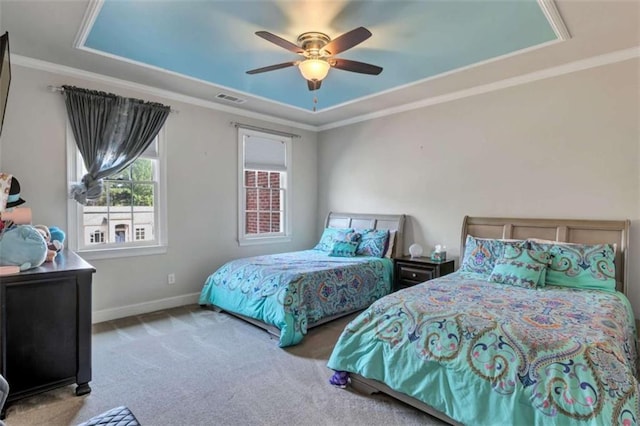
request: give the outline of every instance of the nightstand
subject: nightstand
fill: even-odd
[[[421,257],[413,258],[407,256],[394,259],[394,291],[409,287],[426,281],[446,275],[454,271],[454,259],[442,261],[434,261],[427,257]]]

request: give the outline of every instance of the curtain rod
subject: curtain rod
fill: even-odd
[[[241,123],[232,121],[231,125],[237,128],[242,128],[250,130],[262,131],[263,132],[281,136],[296,138],[301,138],[301,135],[280,131],[270,129],[251,125]]]
[[[63,87],[50,85],[46,87],[48,88],[48,90],[52,92],[57,92],[62,93],[64,92],[64,88]],[[170,113],[179,113],[179,110],[178,110],[171,108],[170,109]]]

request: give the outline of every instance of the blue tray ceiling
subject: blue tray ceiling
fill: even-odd
[[[145,1],[105,0],[98,12],[85,40],[84,47],[125,60],[154,67],[290,106],[308,110],[316,106],[319,111],[383,92],[517,51],[556,40],[556,35],[536,0],[398,1],[310,1],[191,1],[187,0]],[[299,59],[299,56],[256,36],[255,31],[266,30],[295,43],[299,34],[306,31],[321,31],[334,38],[358,26],[364,26],[374,34],[371,38],[335,57],[371,63],[385,68],[379,76],[372,76],[331,69],[320,90],[311,93],[296,66],[252,76],[246,70]]]

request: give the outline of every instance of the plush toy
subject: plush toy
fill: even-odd
[[[47,244],[44,238],[36,228],[27,224],[17,224],[16,221],[23,220],[30,222],[31,215],[29,209],[17,207],[25,203],[20,194],[20,186],[18,180],[10,174],[0,173],[0,221],[2,225],[0,232],[0,267],[18,267],[22,271],[40,266],[45,261],[47,254]],[[3,268],[0,273],[12,273],[13,268],[8,268],[8,272]]]
[[[47,245],[47,250],[45,262],[52,262],[56,256],[59,250],[58,247],[51,239],[50,229],[44,225],[35,225],[34,227],[38,230],[43,237]]]
[[[34,227],[30,225],[18,225],[6,230],[0,236],[0,266],[19,266],[21,271],[40,266],[44,263],[47,255],[47,245],[41,233]]]
[[[4,173],[0,173],[0,232],[5,228],[9,228],[13,224],[31,224],[31,211],[27,208],[16,208],[26,202],[20,197],[20,185],[18,180],[12,175]]]
[[[62,250],[64,247],[64,243],[66,236],[65,232],[61,229],[55,226],[50,226],[49,229],[51,236],[51,241],[58,247],[58,251]]]

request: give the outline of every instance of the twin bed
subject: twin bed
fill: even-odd
[[[461,268],[457,272],[383,297],[349,323],[338,340],[327,366],[337,371],[331,381],[349,379],[352,386],[362,391],[386,393],[452,424],[488,425],[505,424],[558,424],[631,425],[640,423],[635,325],[632,310],[626,297],[629,221],[550,220],[466,217],[462,227]],[[487,261],[501,256],[504,260],[510,252],[535,256],[548,249],[553,255],[543,279],[518,281],[513,274],[488,274]],[[536,268],[534,262],[525,262],[524,275]],[[520,261],[508,264],[523,266]]]
[[[320,249],[278,255],[262,256],[229,262],[208,278],[199,301],[239,316],[280,336],[280,347],[299,343],[309,328],[350,313],[365,309],[345,327],[327,363],[336,372],[331,379],[332,384],[349,385],[366,393],[383,392],[451,424],[487,425],[506,424],[551,424],[634,425],[640,423],[640,385],[637,378],[637,347],[634,315],[626,297],[629,221],[608,221],[464,217],[461,238],[461,268],[452,274],[392,293],[391,258],[402,253],[404,216],[339,214],[330,213],[325,227],[390,230],[390,240],[395,240],[385,256],[330,257]]]
[[[199,303],[230,313],[265,329],[279,338],[279,346],[284,347],[298,344],[310,328],[345,315],[362,310],[375,301],[391,292],[393,264],[391,258],[402,250],[405,215],[350,214],[330,212],[325,223],[325,230],[351,229],[358,234],[368,232],[388,235],[382,254],[374,256],[360,255],[347,257],[330,255],[332,241],[323,241],[332,234],[325,232],[316,249],[240,259],[228,262],[208,277],[202,290]]]

